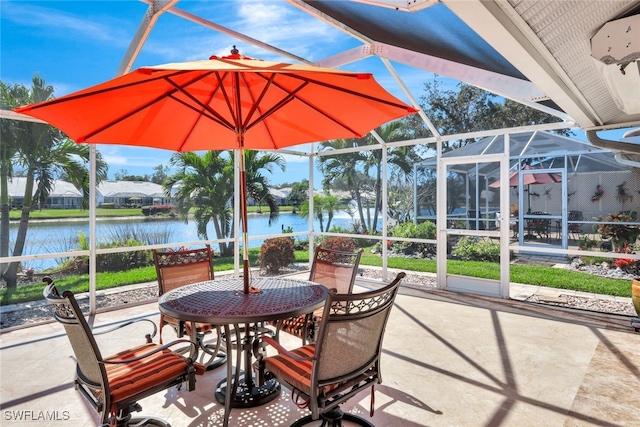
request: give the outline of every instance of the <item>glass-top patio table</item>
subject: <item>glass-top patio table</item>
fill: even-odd
[[[215,395],[217,400],[225,405],[224,427],[228,425],[230,411],[231,407],[251,407],[266,403],[277,397],[280,391],[280,384],[274,378],[265,381],[262,377],[256,382],[251,374],[253,357],[260,349],[263,330],[258,326],[264,322],[307,314],[322,307],[327,296],[327,288],[311,281],[272,277],[274,278],[253,278],[250,285],[260,290],[255,293],[243,294],[243,278],[221,279],[196,283],[173,290],[162,295],[159,299],[159,309],[164,314],[185,322],[208,323],[223,327],[226,344],[227,356],[231,355],[234,335],[238,347],[235,374],[231,363],[227,362],[227,379],[218,384]],[[241,357],[244,356],[244,376],[240,376]],[[228,393],[227,386],[232,378],[232,392]],[[195,325],[191,329],[195,341]]]

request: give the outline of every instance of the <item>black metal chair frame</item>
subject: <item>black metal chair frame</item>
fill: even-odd
[[[213,252],[209,244],[202,248],[194,249],[183,249],[175,251],[163,251],[153,250],[154,262],[156,269],[158,284],[158,292],[160,297],[166,290],[164,284],[165,271],[172,268],[195,267],[201,267],[205,265],[208,272],[208,280],[214,280]],[[211,325],[217,332],[216,344],[205,343],[205,337],[213,331],[211,330],[196,329],[196,342],[199,354],[199,362],[206,366],[207,370],[217,368],[226,362],[226,354],[222,345],[222,335],[221,328],[216,325]],[[182,337],[187,334],[187,328],[184,322],[176,320],[177,321],[167,323],[173,327],[178,337]],[[160,343],[162,343],[162,330],[165,323],[166,315],[160,313]],[[179,284],[172,288],[180,287],[191,283],[188,276],[184,276]],[[186,348],[180,351],[185,352]]]
[[[392,306],[405,273],[400,272],[391,284],[377,290],[353,294],[338,294],[331,291],[324,305],[325,315],[320,325],[316,342],[303,348],[313,347],[313,355],[304,357],[305,351],[295,353],[297,349],[289,351],[272,338],[264,337],[265,341],[277,349],[278,353],[291,360],[311,363],[309,393],[296,389],[292,379],[285,375],[275,376],[297,393],[306,404],[311,414],[295,422],[291,427],[299,427],[322,418],[324,425],[341,426],[343,419],[363,426],[372,427],[371,423],[365,419],[351,414],[346,414],[340,409],[340,405],[364,389],[381,382],[381,373],[380,360],[384,333]],[[357,325],[364,328],[369,327],[378,340],[369,346],[363,345],[349,346],[347,340],[349,327]],[[258,369],[267,371],[266,376],[270,376],[270,361],[282,356],[272,356],[258,361]],[[344,348],[348,349],[349,354],[335,354]],[[349,359],[343,363],[334,363],[341,358]],[[373,415],[373,397],[370,415]],[[362,349],[359,355],[357,349]]]
[[[133,418],[131,412],[140,410],[139,400],[174,386],[180,387],[186,383],[188,392],[194,390],[196,370],[193,359],[181,356],[186,362],[186,367],[184,374],[156,384],[114,404],[111,400],[111,392],[106,365],[127,364],[140,361],[157,353],[162,352],[176,345],[195,345],[187,339],[179,340],[163,345],[156,345],[149,351],[137,357],[129,359],[122,359],[110,357],[103,358],[94,336],[109,333],[142,320],[153,325],[153,334],[145,334],[145,342],[150,344],[157,331],[155,323],[148,319],[141,319],[124,323],[113,328],[99,333],[92,332],[72,292],[64,291],[61,296],[52,279],[46,276],[43,280],[47,285],[43,292],[44,298],[54,306],[54,318],[63,325],[71,343],[77,361],[75,384],[76,388],[100,416],[103,427],[113,425],[120,427],[149,425],[158,426],[169,426],[165,421],[155,417],[143,416]]]
[[[532,236],[535,238],[534,234],[537,234],[539,238],[549,241],[550,239],[550,233],[551,220],[543,218],[537,218],[533,219],[527,219],[527,236],[525,236],[525,240],[528,240],[528,236]],[[532,215],[550,215],[546,212],[537,211],[530,214]]]

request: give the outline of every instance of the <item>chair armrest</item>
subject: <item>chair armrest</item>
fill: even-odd
[[[262,338],[263,341],[272,346],[277,350],[279,354],[283,354],[295,360],[300,361],[311,361],[315,360],[315,356],[311,357],[302,357],[298,355],[293,353],[286,349],[275,340],[267,336]]]
[[[93,336],[106,334],[120,329],[138,322],[150,322],[153,326],[153,334],[145,334],[145,338],[147,343],[151,343],[153,339],[157,333],[157,325],[151,319],[144,319],[139,319],[125,322],[107,330],[98,332],[92,331]]]
[[[196,344],[189,340],[185,339],[179,339],[163,345],[155,347],[154,349],[141,355],[134,358],[126,359],[114,359],[110,358],[99,361],[99,363],[110,364],[124,364],[134,362],[145,358],[149,356],[169,348],[177,344],[182,343],[186,343],[195,348]],[[185,358],[192,361],[194,361],[190,358]]]

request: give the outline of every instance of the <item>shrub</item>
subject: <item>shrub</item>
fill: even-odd
[[[153,264],[151,251],[147,250],[142,250],[138,251],[133,251],[102,254],[96,256],[96,272],[113,272],[126,271],[148,266]],[[70,274],[84,274],[88,273],[89,263],[89,256],[79,256],[70,259],[62,263],[59,271]],[[97,248],[109,248],[139,246],[144,245],[136,241],[126,241],[124,242],[116,242],[99,244]]]
[[[261,247],[258,261],[260,265],[261,269],[265,269],[268,273],[278,273],[280,269],[287,266],[295,261],[295,252],[293,243],[290,238],[283,237],[266,239],[263,243]]]
[[[126,271],[130,269],[138,268],[148,266],[152,264],[152,253],[148,250],[143,250],[139,251],[135,251],[101,254],[96,257],[96,268],[97,272],[107,272]],[[143,243],[132,239],[124,241],[99,244],[98,247],[101,248],[132,247],[145,245]]]
[[[599,223],[597,232],[601,234],[603,238],[611,238],[614,246],[617,248],[622,248],[626,244],[634,244],[640,233],[640,227],[634,224],[636,222],[630,213],[626,212],[617,212],[608,215],[604,218],[598,218]],[[625,224],[615,224],[617,223],[627,223]]]
[[[433,222],[427,221],[416,225],[414,222],[407,222],[399,224],[389,230],[389,235],[394,237],[403,238],[430,239],[434,239],[436,235],[436,226]],[[391,249],[392,251],[397,253],[412,254],[416,253],[427,254],[435,254],[435,245],[425,243],[403,242],[393,242]]]
[[[633,259],[619,258],[614,261],[614,266],[621,269],[623,271],[630,274],[638,274],[640,271],[640,262]]]
[[[164,214],[168,214],[174,212],[176,208],[176,206],[172,204],[161,204],[157,205],[153,205],[149,207],[149,215]]]
[[[584,250],[588,250],[597,246],[598,242],[594,239],[593,239],[586,235],[581,235],[579,236],[578,245],[579,249]]]
[[[355,249],[355,244],[352,239],[347,238],[343,237],[329,237],[322,242],[321,247],[332,250],[349,252],[353,252]]]
[[[294,232],[292,227],[291,226],[287,226],[285,229],[283,225],[282,233],[285,234],[291,234]],[[295,237],[291,236],[289,237],[288,237],[294,245],[295,247]]]
[[[500,244],[490,241],[480,241],[473,237],[465,236],[459,239],[453,252],[455,256],[459,257],[462,260],[479,261],[500,262]]]

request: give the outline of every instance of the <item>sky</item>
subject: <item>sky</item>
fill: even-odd
[[[0,0],[0,79],[7,84],[17,83],[30,87],[32,76],[37,73],[54,89],[57,97],[115,78],[117,69],[148,7],[146,3],[136,0],[92,1],[54,1]],[[280,0],[220,0],[213,2],[181,0],[177,7],[312,61],[322,59],[361,44],[350,36]],[[213,55],[226,55],[235,44],[244,55],[267,60],[293,61],[165,12],[153,28],[132,69],[142,66],[203,59]],[[109,166],[109,178],[113,179],[116,173],[125,170],[130,174],[144,175],[153,173],[153,168],[160,164],[168,165],[172,151],[99,144],[98,149]],[[378,58],[370,58],[340,68],[371,72],[385,88],[404,101],[409,101]],[[296,182],[308,176],[308,161],[305,156],[286,156],[287,172],[268,176],[271,183]],[[421,94],[424,81],[433,78],[431,73],[393,64],[417,100]],[[619,139],[623,130],[600,134],[608,138]],[[321,174],[316,169],[314,187],[319,189]],[[584,140],[584,132],[578,132],[577,138]]]

